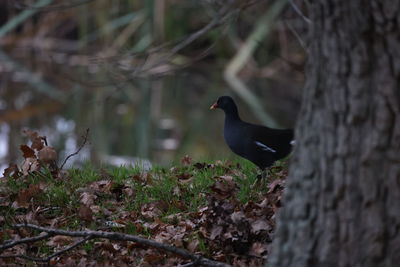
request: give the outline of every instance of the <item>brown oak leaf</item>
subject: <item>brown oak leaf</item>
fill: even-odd
[[[81,205],[78,212],[78,217],[87,222],[92,222],[93,220],[93,213],[91,209],[87,206],[85,205]]]
[[[57,154],[54,148],[49,146],[45,146],[44,148],[39,151],[38,156],[39,160],[43,161],[44,162],[49,163],[57,159]]]
[[[34,150],[29,147],[30,146],[25,145],[21,145],[20,148],[23,153],[23,156],[25,159],[30,158],[36,158]]]

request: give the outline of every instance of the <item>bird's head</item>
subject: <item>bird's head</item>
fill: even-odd
[[[233,99],[229,96],[222,96],[218,98],[217,102],[216,102],[210,107],[210,111],[211,110],[218,108],[219,108],[225,111],[234,110],[236,110],[236,104],[235,104]]]

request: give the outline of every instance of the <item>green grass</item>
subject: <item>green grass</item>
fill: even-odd
[[[82,186],[87,184],[88,183],[96,181],[100,179],[100,175],[98,171],[93,166],[89,164],[85,164],[83,168],[81,169],[72,169],[68,171],[68,176],[70,184],[76,187]]]
[[[89,240],[89,241],[84,243],[82,246],[82,247],[86,252],[87,253],[93,253],[93,251],[95,244],[94,245],[95,241],[96,240]]]
[[[61,215],[66,209],[71,212],[69,226],[77,226],[81,223],[77,215],[78,210],[81,204],[80,200],[82,192],[92,192],[95,196],[95,205],[100,207],[101,212],[94,214],[98,218],[106,220],[118,218],[120,211],[135,212],[140,215],[143,205],[154,203],[161,207],[161,220],[170,215],[197,211],[201,207],[207,205],[207,197],[211,191],[210,187],[214,184],[217,176],[232,176],[238,186],[237,197],[243,204],[251,200],[256,200],[260,192],[266,192],[268,181],[257,181],[257,175],[261,172],[252,164],[245,160],[231,163],[217,162],[184,165],[180,164],[172,168],[155,167],[147,172],[135,167],[105,167],[97,169],[87,163],[82,169],[71,169],[61,178],[53,178],[48,170],[44,170],[39,174],[33,174],[27,177],[19,179],[8,179],[7,184],[10,194],[17,198],[20,191],[28,188],[30,184],[42,184],[43,192],[32,197],[36,206],[47,207],[46,216],[54,216]],[[91,186],[98,181],[112,181],[112,186],[111,190],[94,192]],[[103,209],[116,211],[113,218],[103,214]],[[132,224],[126,230],[130,233],[137,233],[136,226]],[[11,215],[16,213],[11,209],[6,212]],[[127,195],[128,188],[132,193]],[[165,220],[171,221],[172,216]]]
[[[236,162],[205,162],[186,164],[179,163],[171,168],[156,166],[148,171],[126,166],[116,167],[105,166],[96,168],[88,164],[79,169],[71,169],[53,178],[48,170],[44,169],[37,173],[15,179],[10,177],[1,183],[5,185],[0,192],[0,197],[7,200],[8,205],[0,205],[0,210],[4,224],[3,228],[13,233],[13,224],[26,220],[36,220],[39,225],[69,230],[77,230],[88,229],[120,232],[152,239],[160,238],[177,233],[182,234],[181,244],[182,248],[192,248],[208,257],[212,257],[216,250],[223,251],[218,240],[212,240],[208,238],[212,230],[214,216],[222,216],[217,219],[229,223],[230,216],[218,211],[229,203],[234,204],[234,210],[238,211],[248,202],[260,203],[267,198],[268,184],[275,179],[285,177],[287,168],[286,162],[279,162],[269,171],[268,179],[257,179],[261,172],[252,164],[245,160]],[[97,239],[88,241],[81,245],[81,250],[87,253],[82,256],[102,261],[103,257],[96,248],[102,243]],[[57,249],[45,240],[31,244],[36,256],[50,255]],[[138,250],[136,246],[130,247],[122,242],[123,246],[133,253]],[[14,237],[5,234],[0,240],[6,240]],[[32,235],[38,235],[39,231],[33,231]],[[26,266],[37,266],[28,262]],[[132,265],[140,264],[140,257],[137,262]],[[228,176],[232,177],[234,183]]]
[[[61,207],[71,206],[74,203],[73,198],[71,198],[71,195],[70,190],[65,190],[65,185],[63,184],[53,184],[52,186],[48,187],[44,194],[40,197],[44,202],[51,203],[56,206]]]

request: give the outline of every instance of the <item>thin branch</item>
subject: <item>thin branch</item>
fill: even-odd
[[[187,263],[180,266],[182,267],[194,267],[199,266],[200,262],[199,263],[199,258],[193,262]]]
[[[64,10],[68,8],[71,8],[76,7],[81,5],[90,4],[88,3],[95,1],[93,0],[78,0],[80,1],[73,2],[66,4],[59,4],[49,5],[46,7],[38,7],[35,5],[31,5],[23,3],[18,2],[14,3],[14,6],[19,9],[39,9],[40,12],[44,12],[60,10]]]
[[[42,138],[43,142],[44,140],[45,146],[48,146],[47,137],[45,136],[43,136]]]
[[[62,164],[60,168],[60,170],[62,170],[67,161],[72,157],[78,154],[85,145],[87,141],[89,132],[89,128],[87,128],[84,136],[82,136],[83,140],[82,144],[78,147],[77,151],[67,156]]]
[[[289,29],[299,42],[299,43],[306,52],[308,52],[308,48],[306,44],[301,37],[298,32],[294,29],[293,25],[288,22],[289,21],[284,21],[287,26]]]
[[[279,0],[274,2],[270,9],[258,20],[254,29],[249,35],[234,57],[233,57],[225,68],[224,73],[224,78],[234,92],[238,94],[250,107],[255,115],[260,119],[260,121],[269,126],[279,128],[280,125],[277,122],[271,115],[265,112],[262,104],[260,101],[248,87],[242,79],[238,75],[240,71],[251,58],[259,44],[273,29],[273,25],[279,15],[286,5],[288,0]]]
[[[42,258],[30,257],[32,256],[21,254],[13,254],[7,255],[7,254],[5,255],[0,255],[0,258],[20,258],[32,261],[35,261],[42,262]]]
[[[38,93],[43,94],[55,100],[60,100],[66,99],[66,93],[60,90],[56,87],[42,79],[42,77],[38,75],[28,68],[21,64],[16,61],[12,58],[6,53],[0,49],[0,61],[3,63],[8,65],[12,71],[16,72],[21,73],[21,81],[28,83],[33,86],[33,87]],[[23,22],[25,20],[18,21],[13,23],[11,22],[19,16],[19,15],[14,18],[8,21],[5,25],[0,27],[0,39],[7,33],[12,30]],[[8,25],[12,23],[14,25]]]
[[[226,20],[238,11],[237,9],[232,10],[230,6],[228,5],[220,9],[210,22],[200,29],[186,37],[184,37],[182,41],[178,43],[168,51],[166,55],[162,57],[154,63],[150,64],[148,67],[144,68],[135,69],[134,76],[140,73],[147,73],[151,70],[160,65],[164,63],[168,63],[173,56],[186,47],[213,29],[218,27],[224,24]],[[158,47],[151,49],[152,53],[159,51],[168,46],[168,42]],[[140,65],[145,67],[145,62]]]
[[[171,54],[175,54],[179,51],[193,42],[201,36],[218,26],[223,24],[227,17],[229,17],[232,13],[233,12],[229,13],[229,7],[227,6],[223,8],[222,8],[217,14],[211,21],[211,22],[204,26],[204,27],[188,36],[185,40],[181,42],[171,49]]]
[[[35,10],[31,9],[32,10],[25,10],[4,23],[0,28],[0,38],[7,34],[9,32],[16,28],[19,25],[24,22],[30,17],[34,15],[39,10]],[[42,8],[50,4],[53,0],[39,0],[33,4],[33,7],[38,8]]]
[[[47,233],[46,234],[28,238],[24,238],[17,240],[11,241],[13,240],[7,241],[6,241],[1,245],[0,246],[0,251],[16,246],[16,245],[30,243],[46,239],[54,235]]]
[[[60,255],[75,248],[89,240],[93,239],[93,237],[89,235],[89,236],[86,237],[76,242],[72,245],[65,248],[59,251],[54,253],[43,259],[43,261],[48,261],[52,258]]]
[[[299,7],[295,4],[293,0],[290,0],[289,2],[292,7],[295,11],[306,23],[311,24],[312,22],[309,18],[305,16]]]
[[[173,253],[178,255],[192,260],[200,265],[216,267],[229,267],[230,265],[220,262],[209,259],[199,255],[195,255],[184,249],[179,248],[144,238],[137,236],[115,232],[95,231],[87,230],[89,231],[71,231],[59,229],[49,228],[39,226],[31,224],[17,224],[12,227],[21,228],[19,227],[24,227],[39,231],[44,232],[51,236],[58,235],[87,238],[91,239],[96,238],[103,238],[111,240],[126,241],[131,241],[142,244],[147,246],[156,248],[168,252]],[[8,249],[13,242],[9,242],[6,245]],[[25,258],[30,257],[25,255]],[[3,245],[0,249],[2,249]]]
[[[48,256],[44,258],[33,257],[28,255],[21,254],[9,255],[0,255],[0,258],[21,258],[33,261],[40,262],[49,262],[51,259],[69,251],[75,248],[89,240],[94,238],[92,236],[88,236],[84,238],[83,238],[72,245],[67,247]]]
[[[60,255],[77,247],[89,240],[94,238],[93,237],[93,236],[88,235],[90,236],[85,237],[71,245],[52,254],[44,258],[40,258],[34,257],[27,255],[22,254],[8,255],[0,255],[0,258],[20,258],[33,261],[43,262],[47,262],[51,260],[51,259]]]

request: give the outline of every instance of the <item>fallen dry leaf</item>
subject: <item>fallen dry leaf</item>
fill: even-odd
[[[31,143],[31,148],[37,151],[41,150],[44,146],[44,143],[42,137],[36,136],[38,137],[31,138],[32,144]]]
[[[153,219],[160,216],[162,213],[162,212],[156,205],[156,203],[147,203],[143,205],[141,209],[141,213],[145,218],[149,219]]]
[[[181,160],[181,164],[185,166],[191,165],[192,161],[192,158],[187,155],[185,155]]]
[[[222,226],[215,226],[211,229],[211,233],[209,239],[212,240],[216,239],[217,238],[221,235],[223,228]]]
[[[91,209],[87,206],[85,205],[81,205],[79,209],[78,214],[79,218],[80,218],[86,222],[92,222],[93,220],[93,213]]]
[[[150,250],[148,254],[144,256],[144,261],[152,265],[161,261],[165,258],[164,255],[161,254],[153,250]]]
[[[244,220],[246,220],[246,218],[245,214],[241,211],[237,211],[237,212],[232,213],[230,217],[231,217],[233,223],[237,224],[243,221]]]
[[[97,192],[110,193],[113,186],[113,182],[110,180],[99,180],[101,181],[97,181],[90,184],[90,188]]]
[[[20,149],[23,153],[23,156],[25,159],[30,158],[36,158],[36,156],[34,150],[29,147],[30,146],[25,145],[21,145],[20,148]]]
[[[42,193],[42,189],[41,189],[39,184],[30,184],[28,188],[19,192],[16,201],[16,205],[17,207],[21,207],[28,208],[30,204],[31,199],[36,196]]]
[[[88,191],[81,193],[80,198],[80,203],[81,203],[86,206],[90,206],[94,205],[94,201],[97,197],[97,196],[90,192],[86,192]]]
[[[224,199],[233,196],[237,190],[237,185],[236,183],[231,176],[219,176],[214,184],[209,188],[216,193],[216,197],[220,199]]]
[[[9,177],[18,178],[21,174],[16,164],[12,163],[4,170],[3,175],[5,177]]]
[[[56,236],[49,238],[51,239],[47,242],[45,243],[49,246],[52,246],[57,247],[66,245],[70,244],[73,240],[73,238],[72,237],[57,235]]]
[[[49,163],[56,160],[57,158],[57,154],[54,148],[49,146],[46,146],[39,150],[38,155],[39,160],[40,160],[46,163]]]
[[[267,221],[262,219],[259,219],[251,223],[251,229],[252,233],[257,234],[262,231],[267,231],[271,229],[271,228]]]
[[[249,256],[250,255],[258,257],[261,257],[267,250],[267,245],[259,242],[254,242],[249,252]]]
[[[193,252],[197,251],[198,248],[200,243],[198,239],[193,239],[195,240],[190,241],[188,245],[187,244],[187,248],[190,252],[194,253]]]
[[[29,175],[29,173],[33,172],[41,170],[40,169],[40,165],[39,161],[35,158],[31,157],[25,159],[21,167],[22,174],[25,176]]]
[[[267,193],[271,193],[275,192],[278,188],[281,188],[281,190],[284,186],[284,182],[285,184],[284,180],[279,179],[275,179],[277,180],[272,181],[268,186],[269,189]]]
[[[40,137],[38,133],[39,132],[34,131],[30,129],[25,129],[21,132],[25,135],[29,137],[32,142],[34,141],[32,140],[36,140],[35,139]]]

